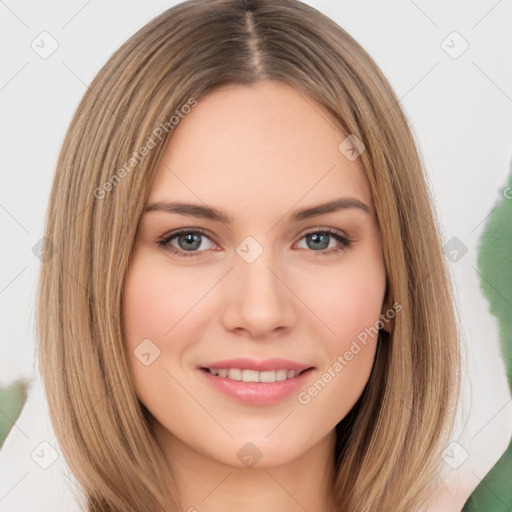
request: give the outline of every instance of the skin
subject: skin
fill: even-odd
[[[274,511],[329,511],[333,505],[321,502],[330,496],[327,471],[332,467],[336,425],[357,401],[370,375],[376,346],[374,337],[308,404],[299,403],[297,394],[271,405],[246,405],[219,393],[196,367],[202,363],[237,357],[260,359],[280,357],[315,366],[303,390],[307,390],[351,345],[359,333],[374,325],[386,308],[383,304],[386,278],[381,239],[368,182],[360,158],[350,162],[337,147],[346,137],[316,101],[283,84],[268,81],[249,86],[231,85],[204,95],[174,130],[152,186],[146,205],[161,201],[177,201],[213,206],[234,219],[230,226],[211,220],[161,211],[145,211],[139,224],[125,285],[123,307],[126,342],[137,396],[155,418],[155,431],[159,444],[182,478],[181,496],[186,510],[221,511]],[[157,243],[159,238],[179,228],[201,228],[207,232],[192,257],[179,257]],[[356,198],[368,206],[369,214],[358,208],[340,210],[293,223],[287,219],[293,211],[344,197]],[[254,238],[264,251],[253,263],[247,263],[235,250],[248,235]],[[143,339],[150,339],[161,353],[148,367],[133,354]],[[332,236],[317,244],[308,233],[317,233],[330,227],[353,241],[346,249]],[[261,454],[261,460],[249,468],[236,455],[250,441]],[[187,243],[176,236],[169,244],[186,254]]]

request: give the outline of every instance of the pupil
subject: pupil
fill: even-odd
[[[324,246],[322,247],[314,247],[312,248],[317,248],[324,249],[328,247],[328,237],[329,235],[325,233],[321,233],[320,235],[316,233],[315,233],[311,235],[310,235],[313,240],[314,245],[315,244],[322,244],[322,241]],[[320,239],[324,238],[323,239],[323,240]],[[327,244],[324,243],[327,242]]]
[[[197,249],[200,245],[200,235],[194,234],[188,234],[180,237],[180,243],[182,240],[186,240],[186,245],[185,250],[189,250],[191,248],[193,249]]]

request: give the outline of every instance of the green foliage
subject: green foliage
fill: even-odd
[[[489,301],[490,312],[497,317],[499,323],[500,343],[502,353],[506,367],[509,386],[512,391],[512,171],[507,184],[501,191],[501,199],[492,212],[488,221],[480,242],[478,262],[483,293]],[[480,483],[464,505],[463,512],[512,512],[512,440],[506,451],[491,470]]]
[[[17,383],[5,389],[0,389],[0,446],[2,446],[6,437],[20,413],[26,398],[26,386],[22,383]]]
[[[493,211],[481,239],[479,251],[478,264],[481,274],[481,286],[484,294],[489,301],[491,313],[497,317],[499,323],[501,347],[507,370],[507,375],[510,389],[512,390],[512,171],[508,183],[500,192],[502,198]]]

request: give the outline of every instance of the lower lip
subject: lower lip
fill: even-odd
[[[310,368],[299,375],[293,378],[282,381],[277,381],[273,383],[261,383],[238,381],[226,378],[215,376],[205,369],[199,370],[213,387],[227,395],[247,405],[267,405],[276,403],[288,397],[299,390],[305,383],[314,369]]]

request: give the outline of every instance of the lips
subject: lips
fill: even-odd
[[[276,358],[260,361],[243,358],[211,362],[197,367],[208,383],[223,394],[228,396],[247,405],[268,405],[276,403],[289,397],[297,391],[308,382],[315,368],[313,366],[289,360]]]

